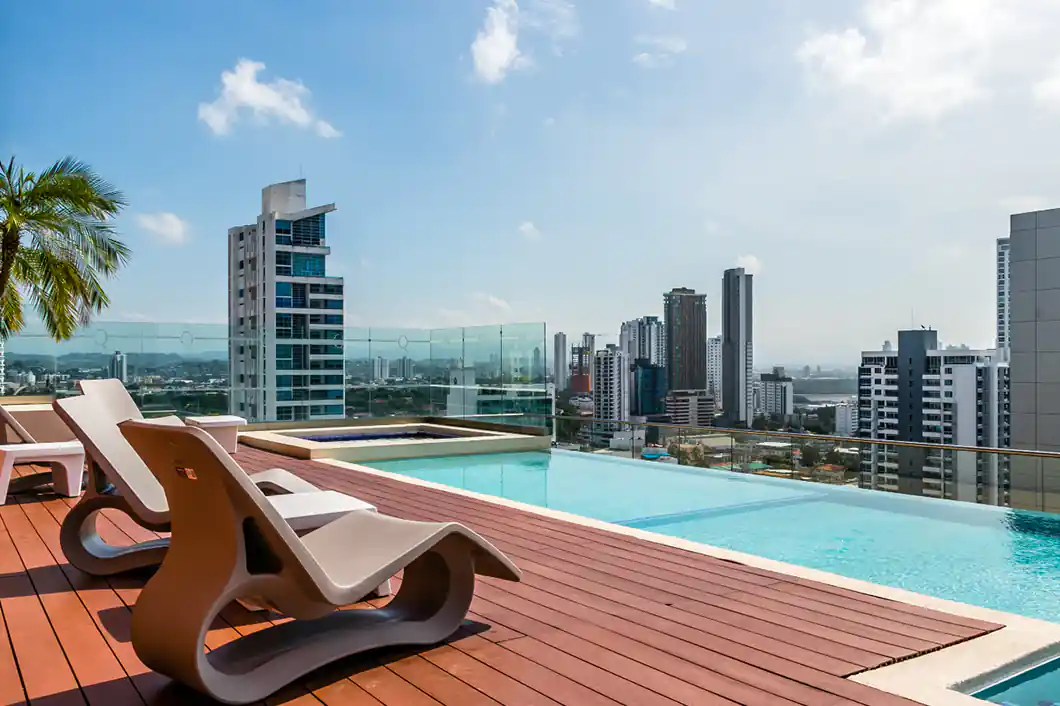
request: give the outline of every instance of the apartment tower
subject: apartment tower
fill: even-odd
[[[750,425],[753,420],[754,408],[753,361],[753,277],[742,268],[735,268],[724,271],[722,287],[722,406],[727,423]]]
[[[706,294],[696,294],[695,290],[686,288],[676,288],[664,295],[664,330],[666,353],[667,386],[669,390],[707,390],[706,364],[707,326]]]
[[[997,350],[941,349],[935,330],[900,331],[897,350],[863,351],[858,381],[858,436],[862,438],[992,448],[1009,446],[1009,369]],[[1007,504],[1008,457],[985,453],[883,444],[862,446],[860,486],[915,495],[1000,505]]]
[[[568,389],[570,380],[569,353],[566,334],[562,332],[557,332],[554,336],[553,379],[557,391],[564,391]]]
[[[343,278],[326,275],[326,262],[331,249],[326,245],[326,215],[336,210],[334,203],[308,208],[306,200],[305,179],[269,185],[262,190],[261,212],[255,223],[229,228],[229,313],[231,385],[230,411],[253,421],[288,421],[342,419],[345,415],[345,391],[343,329]]]

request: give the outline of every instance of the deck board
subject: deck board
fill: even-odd
[[[464,627],[442,645],[420,649],[385,650],[338,661],[267,699],[266,704],[354,706],[523,706],[699,706],[703,704],[767,706],[911,706],[912,702],[848,680],[849,675],[972,638],[1001,627],[732,562],[401,481],[243,448],[236,458],[249,472],[282,466],[323,487],[353,494],[377,505],[381,512],[410,519],[461,521],[494,543],[524,570],[523,583],[481,579]],[[130,640],[131,616],[145,576],[88,577],[66,563],[59,542],[59,526],[76,499],[58,498],[46,490],[18,496],[0,508],[0,704],[30,703],[153,706],[214,703],[150,671],[138,660]],[[207,636],[209,649],[268,627],[287,618],[233,604],[224,609]],[[109,542],[122,545],[160,537],[118,512],[107,510],[99,520],[100,534]],[[379,607],[389,599],[376,599],[350,608]]]

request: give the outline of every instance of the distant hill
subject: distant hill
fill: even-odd
[[[857,378],[850,378],[798,378],[793,380],[793,392],[797,395],[846,394],[857,395]]]
[[[37,354],[6,353],[5,358],[7,364],[20,363],[25,367],[38,367],[64,369],[83,368],[105,368],[110,364],[111,354],[87,353],[68,353],[57,357]],[[126,353],[127,364],[129,368],[142,369],[163,368],[189,362],[200,363],[218,362],[226,363],[228,359],[227,352],[216,352],[209,352],[184,354],[164,353]]]

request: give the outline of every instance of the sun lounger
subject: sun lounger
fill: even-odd
[[[53,403],[55,410],[83,445],[89,457],[89,480],[85,494],[64,520],[60,535],[63,551],[72,565],[90,575],[109,575],[160,563],[170,542],[166,538],[124,546],[108,545],[99,535],[96,528],[97,514],[107,508],[117,509],[129,515],[141,526],[156,532],[168,532],[170,519],[169,505],[162,487],[116,426],[133,410],[121,400],[128,397],[122,386],[119,394],[115,386],[91,385],[82,396],[59,399]],[[296,498],[285,498],[281,515],[302,529],[319,527],[345,512],[375,508],[361,500],[333,491],[323,491],[283,469],[273,469],[250,476],[251,482],[259,482],[269,491],[295,494]],[[175,416],[150,421],[155,424],[184,428],[183,423]]]
[[[84,474],[84,449],[79,442],[60,442],[38,443],[7,408],[0,405],[0,423],[7,425],[19,439],[21,443],[0,445],[0,505],[5,504],[7,494],[23,492],[49,484],[53,485],[57,493],[72,497],[80,496]],[[26,475],[12,479],[13,467],[17,464],[49,465],[51,470]]]
[[[170,500],[172,533],[170,550],[160,568],[141,591],[133,611],[131,637],[137,656],[150,668],[228,704],[256,702],[311,671],[343,657],[382,646],[435,644],[459,628],[471,604],[476,574],[516,581],[522,576],[515,565],[488,542],[460,524],[407,521],[375,513],[354,511],[300,538],[243,471],[213,438],[199,428],[159,425],[150,421],[121,422],[121,431],[157,477]],[[209,625],[227,604],[246,595],[259,597],[293,620],[279,623],[205,652],[204,646]],[[400,590],[387,606],[375,609],[335,610],[356,601],[381,581],[403,569]]]

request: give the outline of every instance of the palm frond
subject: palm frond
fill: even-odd
[[[22,316],[23,294],[34,305],[48,330],[56,340],[66,339],[109,304],[100,278],[112,276],[129,261],[130,249],[118,238],[112,220],[127,203],[121,192],[104,180],[83,162],[67,156],[38,174],[15,171],[14,158],[0,168],[0,339],[19,331],[24,323]]]

